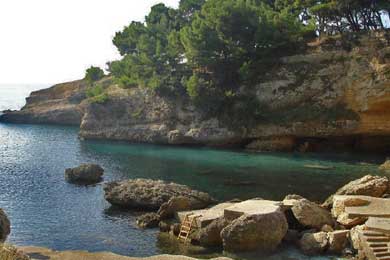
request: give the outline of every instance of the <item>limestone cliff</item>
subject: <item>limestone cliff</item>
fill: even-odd
[[[108,98],[104,103],[97,103],[85,98],[86,84],[81,81],[61,84],[48,89],[32,93],[27,100],[27,105],[20,111],[4,113],[0,120],[10,122],[80,124],[80,135],[86,138],[109,139],[168,144],[239,145],[256,150],[289,151],[293,150],[308,151],[343,149],[390,151],[390,44],[382,32],[346,40],[336,39],[329,39],[312,44],[305,54],[286,57],[280,59],[262,75],[260,84],[253,86],[243,86],[241,90],[256,97],[261,107],[262,119],[251,125],[229,125],[217,118],[204,117],[187,99],[161,97],[148,90],[140,88],[123,89],[116,85],[108,78],[100,82],[104,87]]]

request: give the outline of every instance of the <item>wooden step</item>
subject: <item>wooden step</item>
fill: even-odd
[[[390,257],[388,256],[385,256],[381,257],[377,257],[378,260],[390,260]]]
[[[383,233],[375,231],[369,230],[365,230],[364,232],[363,230],[363,235],[366,236],[384,236]]]
[[[388,247],[388,244],[386,243],[370,242],[372,243],[368,243],[369,247],[373,248],[382,247]]]
[[[390,253],[388,252],[379,252],[374,254],[376,255],[374,256],[381,257],[386,257],[384,256],[390,257]]]

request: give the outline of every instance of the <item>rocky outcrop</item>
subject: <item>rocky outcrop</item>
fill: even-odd
[[[324,225],[328,225],[332,226],[334,225],[334,221],[329,211],[325,209],[313,202],[311,202],[305,199],[300,199],[293,203],[292,210],[294,216],[298,221],[302,225],[309,228],[314,228],[320,230]]]
[[[334,218],[335,217],[337,221],[337,222],[345,227],[350,228],[351,228],[357,225],[363,224],[367,219],[368,218],[362,217],[349,217],[349,215],[345,210],[346,207],[359,206],[364,206],[369,204],[369,201],[365,199],[365,196],[342,196],[338,195],[333,197],[333,206],[331,211]]]
[[[181,211],[185,211],[201,209],[208,207],[212,202],[212,200],[207,199],[209,198],[203,199],[199,199],[199,197],[187,196],[176,196],[169,199],[169,201],[162,204],[157,212],[161,218],[161,219],[165,219],[173,217],[175,213]]]
[[[379,168],[381,171],[388,172],[390,171],[390,160],[386,160],[384,163],[379,166]]]
[[[78,81],[70,82],[56,85],[50,88],[32,92],[26,100],[26,105],[19,111],[15,111],[7,112],[0,116],[0,121],[6,122],[17,123],[51,124],[70,125],[80,125],[82,119],[83,113],[81,110],[81,102],[86,99],[85,90],[88,86],[84,81],[80,80]]]
[[[336,195],[362,195],[376,197],[380,197],[385,194],[388,190],[389,186],[389,181],[387,177],[375,176],[367,175],[359,179],[352,181],[339,189],[336,193],[328,198],[324,203],[323,206],[329,208],[333,205],[333,196]]]
[[[0,209],[0,243],[6,242],[5,241],[10,233],[10,222],[6,214],[3,209]]]
[[[259,214],[255,214],[251,215],[245,214],[240,217],[224,228],[221,233],[224,250],[231,252],[240,252],[257,250],[266,251],[271,251],[275,250],[285,236],[288,228],[287,221],[282,211],[277,209]]]
[[[159,180],[137,179],[133,180],[128,180],[117,182],[113,182],[106,184],[104,188],[105,194],[105,199],[112,204],[124,208],[131,208],[147,210],[158,210],[163,204],[168,202],[175,197],[187,197],[194,205],[206,207],[216,202],[211,196],[206,193],[194,190],[193,190],[187,186],[174,183],[170,183]]]
[[[390,51],[386,44],[384,34],[379,32],[361,36],[348,51],[336,47],[331,50],[323,51],[320,44],[306,53],[282,58],[267,72],[262,74],[261,81],[256,85],[241,88],[242,93],[256,97],[261,115],[261,120],[250,123],[231,124],[235,120],[222,120],[217,116],[206,116],[189,101],[185,98],[162,97],[150,90],[143,88],[122,89],[108,78],[99,82],[104,88],[108,98],[101,104],[85,98],[86,84],[82,81],[60,84],[48,89],[32,93],[28,99],[27,104],[21,111],[7,112],[0,117],[0,121],[8,122],[74,124],[80,125],[80,135],[85,138],[124,140],[139,142],[175,144],[224,145],[247,145],[248,149],[272,151],[322,151],[327,149],[336,150],[360,150],[387,151],[390,146],[390,92],[388,87],[390,83],[390,62],[388,58]],[[241,113],[240,117],[247,116]]]
[[[103,176],[104,170],[101,166],[94,164],[83,164],[75,168],[70,168],[65,170],[65,180],[71,183],[88,184],[92,184],[97,183],[101,181]]]

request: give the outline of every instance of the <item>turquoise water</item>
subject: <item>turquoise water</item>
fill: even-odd
[[[103,197],[102,185],[85,187],[68,184],[64,180],[64,169],[86,162],[97,163],[105,168],[105,181],[142,177],[178,182],[209,193],[221,200],[260,197],[271,199],[280,199],[290,193],[297,193],[316,201],[322,201],[344,183],[369,173],[377,174],[377,164],[383,161],[383,157],[377,156],[341,154],[337,155],[267,154],[246,153],[242,151],[160,146],[109,142],[85,141],[78,140],[78,128],[37,125],[22,125],[0,124],[0,207],[5,209],[12,222],[12,232],[9,241],[18,245],[28,245],[43,246],[59,250],[71,250],[108,251],[131,256],[146,256],[163,253],[184,253],[175,242],[159,237],[157,230],[141,230],[136,227],[135,218],[139,213],[118,211],[111,208]],[[276,255],[256,257],[256,259],[307,259],[291,248],[282,248]],[[322,170],[306,168],[308,164],[331,166],[332,170]],[[201,254],[183,250],[189,254]]]

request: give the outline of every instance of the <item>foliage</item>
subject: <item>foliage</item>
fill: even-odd
[[[100,104],[104,103],[108,100],[108,96],[104,91],[103,87],[99,84],[97,84],[97,85],[89,87],[86,91],[86,95],[90,100],[92,103],[96,103]]]
[[[234,107],[256,118],[259,111],[254,108],[253,97],[244,95],[241,91],[242,86],[248,87],[257,84],[266,71],[270,59],[276,60],[279,56],[293,54],[305,48],[305,41],[318,35],[373,30],[384,28],[383,18],[389,14],[390,6],[389,0],[182,0],[177,9],[158,4],[152,7],[144,22],[133,22],[115,35],[113,42],[123,57],[123,59],[109,63],[109,72],[122,87],[140,87],[149,88],[162,95],[188,96],[198,106],[208,113],[217,114]],[[247,106],[241,104],[252,104]]]
[[[85,80],[90,84],[97,81],[101,79],[105,76],[104,72],[101,68],[92,66],[86,70]]]

